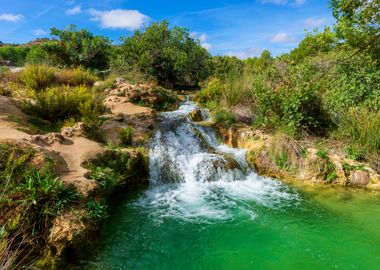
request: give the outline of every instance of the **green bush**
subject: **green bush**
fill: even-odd
[[[362,149],[367,153],[379,153],[380,149],[380,112],[372,112],[367,109],[352,108],[340,116],[342,117],[338,127],[337,134],[337,138],[341,138],[344,139],[349,138],[352,145],[356,145]]]
[[[22,83],[28,88],[37,92],[45,90],[47,87],[51,86],[54,81],[55,77],[55,72],[54,68],[48,66],[42,65],[38,65],[32,64],[32,65],[25,66],[27,67],[21,72],[21,74],[20,78]]]
[[[231,125],[236,122],[234,115],[230,112],[224,109],[223,109],[220,108],[215,111],[213,118],[216,123],[220,123],[228,125]]]
[[[0,47],[0,60],[8,60],[12,62],[17,66],[23,66],[25,62],[26,57],[30,49],[29,47],[23,46],[2,46],[4,47]]]
[[[73,87],[61,87],[49,88],[44,91],[35,93],[32,101],[28,101],[24,102],[23,107],[26,113],[36,116],[42,119],[50,121],[52,123],[57,123],[72,117],[79,120],[82,115],[81,105],[92,100],[93,98],[89,89],[82,86],[71,88]]]
[[[119,138],[121,142],[124,146],[130,146],[133,140],[134,132],[135,132],[133,127],[131,126],[127,126],[129,127],[123,128],[119,131]]]
[[[169,28],[169,24],[165,21],[158,23],[154,23],[147,27],[144,32],[136,31],[133,36],[125,38],[123,43],[114,54],[117,59],[116,63],[125,67],[129,70],[134,69],[155,78],[161,85],[172,86],[197,87],[199,82],[207,78],[210,72],[211,57],[207,50],[202,47],[199,42],[190,37],[189,33],[186,29],[179,27],[175,27]]]
[[[89,200],[86,204],[86,209],[88,214],[88,218],[91,220],[98,221],[103,219],[107,217],[107,207],[106,203],[97,201],[98,200]]]
[[[48,53],[40,47],[33,47],[28,53],[26,57],[26,63],[31,64],[51,64],[50,62]]]
[[[56,73],[56,79],[57,83],[65,85],[76,86],[84,85],[88,86],[92,86],[99,78],[93,75],[89,72],[80,68],[76,68],[74,69],[65,69],[61,70]]]

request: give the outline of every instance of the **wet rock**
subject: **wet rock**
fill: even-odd
[[[203,120],[202,111],[200,109],[196,109],[190,113],[189,116],[190,120],[195,122],[199,122]]]
[[[349,179],[351,184],[355,186],[366,186],[369,184],[370,180],[369,173],[368,171],[360,170],[356,170],[351,173]]]

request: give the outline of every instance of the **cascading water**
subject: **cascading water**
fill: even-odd
[[[297,194],[289,190],[286,186],[275,180],[258,176],[248,165],[245,159],[245,151],[231,148],[218,142],[215,134],[212,129],[189,120],[187,116],[190,112],[196,109],[196,105],[192,101],[186,100],[177,111],[162,113],[163,118],[159,128],[152,140],[149,147],[150,165],[150,179],[151,187],[135,205],[146,207],[159,218],[170,216],[198,222],[203,221],[209,222],[214,220],[232,219],[238,215],[253,219],[257,215],[252,207],[247,205],[244,201],[252,201],[261,206],[270,207],[280,207],[288,203],[297,201]],[[203,112],[206,118],[208,113]]]
[[[163,269],[167,270],[188,269],[305,269],[315,270],[345,269],[378,269],[380,262],[380,233],[378,229],[380,224],[380,197],[378,193],[368,193],[367,191],[325,186],[310,187],[309,191],[287,187],[276,180],[258,176],[246,163],[244,151],[219,144],[213,131],[205,126],[191,122],[186,116],[197,106],[189,100],[176,111],[163,114],[160,126],[150,144],[150,155],[151,185],[145,193],[125,194],[125,198],[112,207],[100,240],[89,259],[66,269]]]

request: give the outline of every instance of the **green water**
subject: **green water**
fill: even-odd
[[[79,269],[319,269],[380,269],[380,193],[353,189],[323,187],[293,187],[287,192],[298,195],[287,201],[274,205],[260,204],[257,200],[241,199],[230,199],[228,204],[222,204],[230,210],[228,218],[206,218],[208,217],[184,218],[180,215],[171,214],[172,206],[157,208],[148,203],[144,204],[140,202],[144,194],[136,194],[123,200],[115,205],[105,226],[100,242],[92,252],[88,261],[84,261],[72,268]],[[227,200],[220,194],[219,204]],[[237,207],[240,203],[245,207]]]

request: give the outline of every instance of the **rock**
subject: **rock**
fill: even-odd
[[[94,84],[95,87],[100,86],[101,86],[103,82],[101,81],[96,81]]]
[[[202,111],[200,109],[196,109],[190,113],[189,116],[190,119],[195,122],[199,122],[203,120]]]
[[[360,170],[356,170],[351,173],[349,177],[350,183],[355,186],[366,186],[369,184],[370,180],[369,173],[368,171]]]
[[[61,133],[62,136],[69,137],[78,136],[82,136],[85,134],[85,130],[84,123],[80,122],[78,122],[72,127],[66,127],[62,128]]]
[[[243,106],[238,106],[233,108],[232,112],[237,122],[249,124],[251,124],[254,119],[254,115],[251,110],[247,107]]]
[[[56,142],[62,143],[64,141],[64,137],[61,134],[57,133],[48,133],[50,134],[42,135],[32,135],[31,137],[31,141],[38,144],[50,145]]]

